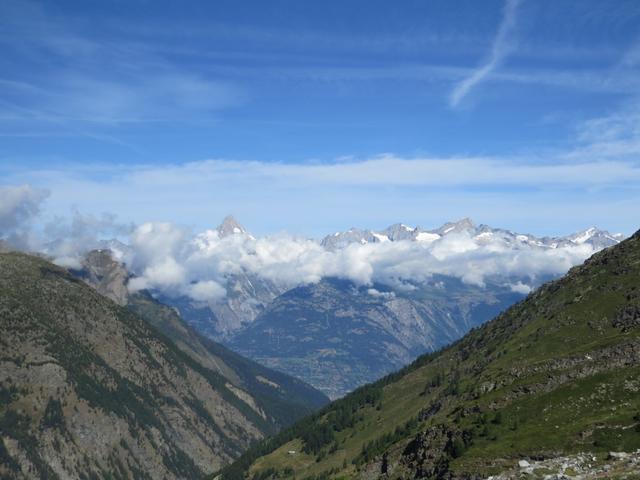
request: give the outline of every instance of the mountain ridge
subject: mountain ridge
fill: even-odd
[[[161,302],[172,306],[197,331],[269,367],[297,377],[321,389],[332,398],[337,398],[361,384],[372,381],[409,362],[422,353],[433,350],[457,338],[522,297],[534,286],[550,276],[536,278],[523,269],[519,277],[496,274],[482,278],[486,274],[469,270],[466,275],[481,277],[462,282],[449,275],[434,274],[420,280],[403,279],[401,271],[393,274],[398,285],[374,284],[365,286],[351,285],[348,290],[358,293],[351,295],[334,288],[325,288],[333,277],[323,277],[320,281],[289,287],[243,268],[234,268],[224,277],[225,293],[224,298],[212,301],[194,300],[185,295],[173,296],[155,292]],[[320,244],[329,252],[338,248],[347,249],[354,244],[397,244],[401,250],[411,244],[418,262],[425,255],[446,265],[447,251],[485,251],[488,256],[492,252],[529,250],[554,251],[565,249],[597,249],[615,244],[618,240],[607,232],[592,228],[564,237],[536,237],[476,224],[466,218],[429,231],[399,223],[377,232],[354,229],[327,237]],[[218,248],[219,243],[243,244],[257,241],[234,217],[228,215],[215,230],[208,230],[194,238],[196,246],[204,252]],[[325,335],[324,342],[307,340],[325,329],[320,326],[328,321],[337,322],[335,328],[344,329],[343,335]],[[380,356],[362,343],[361,338],[370,334],[379,342]],[[417,344],[407,345],[407,337],[423,340]],[[299,346],[312,344],[312,351],[302,352]],[[367,318],[359,313],[355,305],[371,314]],[[304,292],[314,292],[312,303]],[[125,251],[123,247],[116,245],[117,251]]]
[[[143,478],[197,478],[218,468],[238,455],[256,440],[276,431],[280,421],[296,418],[295,403],[275,405],[276,393],[265,403],[248,393],[246,383],[225,376],[225,370],[205,367],[153,326],[132,311],[115,303],[67,271],[37,257],[14,252],[0,254],[0,320],[2,329],[0,367],[0,474],[5,478],[82,478],[116,476]],[[254,380],[266,389],[282,388],[274,381],[286,376],[257,368],[251,374],[266,376]],[[220,358],[236,357],[235,362],[253,363],[227,351]]]
[[[597,248],[602,248],[618,244],[625,236],[621,234],[612,234],[596,227],[592,227],[564,236],[550,237],[546,236],[540,237],[529,234],[523,234],[499,228],[494,228],[484,224],[477,225],[469,218],[464,218],[458,221],[445,223],[440,227],[434,229],[426,230],[419,227],[411,227],[401,223],[394,224],[382,230],[376,231],[372,230],[355,228],[325,236],[321,241],[321,245],[331,250],[344,248],[352,243],[378,243],[400,241],[405,240],[428,243],[438,240],[447,235],[466,233],[477,239],[491,235],[501,236],[509,245],[518,245],[518,243],[525,243],[533,247],[548,248],[552,249],[573,244],[577,245],[586,243]]]
[[[101,294],[115,301],[122,306],[126,306],[171,339],[179,348],[203,365],[229,378],[237,380],[236,386],[250,387],[249,393],[260,392],[262,400],[267,400],[272,404],[284,403],[281,414],[278,419],[280,427],[287,425],[295,418],[325,404],[327,399],[299,380],[277,371],[270,370],[252,361],[201,335],[181,318],[174,307],[170,307],[160,302],[147,291],[129,292],[127,288],[127,281],[130,275],[124,264],[114,258],[109,250],[95,250],[88,253],[82,263],[83,269],[70,271]],[[256,376],[279,386],[276,390],[264,387],[269,384],[256,380]],[[252,371],[252,375],[245,374]]]
[[[422,353],[434,350],[457,339],[471,328],[481,324],[523,296],[506,288],[488,294],[481,289],[443,278],[434,280],[435,284],[445,283],[450,300],[443,295],[443,287],[431,286],[409,294],[398,294],[384,286],[360,287],[347,280],[328,278],[317,283],[294,288],[277,297],[255,321],[227,343],[235,350],[268,366],[305,380],[335,399],[363,384],[371,382],[409,363]]]

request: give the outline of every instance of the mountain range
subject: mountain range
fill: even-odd
[[[117,240],[103,241],[98,246],[122,266],[112,280],[110,297],[121,304],[131,289],[131,280],[149,274],[166,276],[167,269],[184,264],[198,273],[192,283],[180,288],[174,285],[144,289],[157,301],[170,306],[197,332],[269,367],[300,378],[334,399],[405,365],[422,353],[434,350],[458,338],[517,301],[542,282],[556,277],[595,251],[617,244],[623,237],[593,227],[564,237],[540,237],[479,225],[466,218],[431,230],[397,224],[380,231],[352,229],[326,236],[322,241],[296,240],[280,244],[278,239],[256,239],[230,215],[216,229],[203,232],[179,248],[191,251],[189,257],[163,256],[147,267],[139,260],[147,255],[144,245],[127,245]],[[220,272],[214,277],[222,290],[216,298],[204,299],[190,293],[196,280],[210,271]],[[73,268],[83,270],[89,280],[96,261],[89,252]],[[291,271],[319,271],[312,280],[290,280]],[[371,272],[368,282],[352,272]],[[267,274],[275,264],[281,264],[275,275]],[[288,250],[299,256],[291,261]],[[158,240],[147,237],[154,245]]]
[[[437,229],[427,230],[417,227],[410,227],[400,223],[392,225],[383,230],[377,231],[353,228],[347,231],[334,233],[325,237],[321,242],[324,247],[331,250],[343,248],[353,243],[361,244],[391,242],[406,240],[423,243],[431,243],[450,235],[465,233],[481,244],[496,240],[505,245],[515,248],[525,245],[540,248],[555,249],[569,246],[585,244],[590,245],[597,250],[617,244],[624,238],[624,234],[612,234],[594,227],[566,236],[556,237],[538,237],[528,234],[522,234],[502,229],[494,228],[483,224],[476,226],[471,219],[465,218],[459,221],[446,223]]]
[[[232,349],[269,367],[303,379],[335,399],[363,384],[371,382],[406,365],[422,353],[435,350],[459,338],[470,329],[487,321],[523,296],[499,284],[487,289],[465,284],[458,279],[441,277],[410,292],[396,292],[382,285],[359,286],[347,280],[332,278],[326,278],[317,283],[296,287],[275,298],[253,322],[227,342]]]
[[[189,284],[144,285],[155,301],[170,306],[198,333],[262,364],[306,381],[333,399],[406,365],[419,355],[445,346],[522,298],[536,286],[559,275],[594,252],[618,244],[624,236],[593,228],[562,237],[538,237],[473,223],[469,218],[429,230],[397,223],[379,231],[354,229],[329,235],[319,242],[304,240],[256,239],[230,215],[215,229],[205,231],[176,249],[190,251],[189,256],[161,256],[151,264],[141,262],[160,240],[146,235],[143,241],[129,246],[116,240],[102,241],[98,247],[120,265],[111,281],[108,295],[120,304],[136,297],[130,283],[150,275],[171,280],[175,269],[191,269],[195,272]],[[192,293],[202,278],[212,275],[220,291],[214,298],[203,298]],[[89,252],[74,268],[91,281],[91,272],[101,260]],[[312,271],[311,277],[295,273]]]
[[[455,479],[539,476],[628,477],[640,469],[640,425],[640,232],[598,253],[560,279],[546,283],[502,313],[497,313],[517,291],[491,277],[481,286],[450,276],[431,275],[428,281],[405,290],[378,283],[366,285],[333,276],[292,288],[277,296],[244,331],[237,345],[266,351],[265,358],[295,359],[282,367],[310,377],[330,393],[342,395],[350,386],[341,379],[354,374],[357,383],[368,382],[370,373],[358,368],[369,363],[377,376],[393,363],[406,364],[423,349],[432,351],[376,382],[363,385],[326,407],[327,397],[299,380],[260,365],[207,338],[185,323],[174,307],[163,305],[152,291],[128,288],[135,277],[112,249],[90,251],[74,269],[59,268],[41,257],[12,252],[0,253],[0,477],[7,478],[199,478],[214,473],[221,480],[295,478],[422,478]],[[314,377],[328,364],[326,377]]]
[[[350,280],[333,277],[291,288],[268,279],[242,271],[227,277],[226,296],[222,301],[203,303],[185,297],[160,297],[163,302],[174,306],[193,327],[207,336],[220,340],[231,348],[265,365],[302,379],[335,399],[365,383],[373,381],[407,364],[424,352],[432,351],[455,340],[525,296],[531,288],[554,276],[546,275],[532,280],[527,271],[509,275],[495,275],[480,285],[466,282],[449,275],[434,274],[423,280],[404,282],[403,288],[388,284],[360,285]],[[538,237],[474,224],[469,218],[430,231],[397,223],[381,231],[353,229],[327,236],[320,242],[323,248],[332,252],[355,245],[397,242],[409,242],[428,246],[459,237],[475,245],[511,251],[558,250],[587,246],[594,251],[617,244],[624,236],[592,228],[564,237]],[[233,217],[227,217],[217,230],[221,236],[250,235]]]
[[[337,232],[322,239],[319,243],[325,250],[334,252],[354,244],[371,244],[406,241],[425,245],[462,235],[468,237],[473,245],[518,250],[528,249],[545,250],[562,249],[579,246],[589,246],[595,251],[614,245],[625,237],[621,234],[612,234],[594,227],[562,237],[538,237],[482,225],[476,226],[470,219],[466,218],[456,222],[447,223],[435,230],[425,230],[420,227],[409,227],[403,224],[394,224],[381,231],[363,230],[353,228],[344,232]],[[179,309],[187,321],[211,338],[221,341],[230,339],[256,319],[275,298],[296,286],[278,279],[274,279],[246,269],[237,269],[225,275],[225,296],[215,301],[199,301],[187,296],[166,295],[160,292],[164,302],[174,305]],[[216,240],[232,237],[256,239],[232,216],[227,216],[215,230],[210,230],[196,237],[195,245],[203,251],[210,247],[207,241],[211,236]],[[114,242],[104,243],[102,247],[120,252],[119,258],[126,258],[128,247],[122,244],[114,246]],[[526,278],[529,272],[523,271],[521,277]],[[541,278],[538,283],[547,279]]]
[[[376,479],[427,478],[440,479],[585,478],[635,478],[640,470],[640,265],[640,231],[627,240],[593,255],[583,265],[572,268],[562,279],[548,282],[496,317],[443,349],[421,356],[410,365],[374,383],[362,387],[250,450],[216,477],[223,480],[304,478],[317,480],[347,478]]]

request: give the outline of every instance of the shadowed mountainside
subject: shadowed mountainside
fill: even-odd
[[[297,404],[294,398],[281,403],[278,381],[295,382],[220,348],[216,357],[211,353],[219,347],[211,342],[180,349],[169,338],[129,309],[118,305],[64,270],[40,258],[17,253],[0,253],[0,411],[0,477],[5,478],[198,478],[221,467],[242,453],[252,442],[276,431],[284,423],[309,410],[311,406]],[[135,309],[144,315],[153,316],[168,335],[187,339],[174,328],[182,328],[168,308],[160,321],[158,312],[164,309],[149,298],[141,298]],[[259,389],[274,389],[270,397],[260,398]],[[210,362],[218,362],[218,368],[197,359],[198,354]],[[316,399],[322,404],[322,395],[315,391]]]

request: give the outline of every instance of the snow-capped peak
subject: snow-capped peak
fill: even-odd
[[[479,245],[507,245],[518,249],[528,246],[532,248],[552,249],[587,244],[597,250],[617,244],[624,239],[624,234],[612,234],[594,227],[564,237],[537,237],[533,235],[517,233],[509,230],[497,229],[483,224],[476,226],[470,218],[464,218],[458,221],[446,223],[439,228],[432,230],[424,230],[419,227],[413,228],[401,223],[394,224],[381,231],[362,230],[354,228],[344,232],[338,232],[327,237],[322,241],[322,245],[331,250],[335,250],[353,243],[371,243],[404,241],[414,241],[427,244],[435,242],[449,235],[456,234],[467,234]]]
[[[447,223],[438,229],[438,233],[442,235],[454,232],[471,231],[475,230],[475,225],[470,218],[464,218],[458,221]]]
[[[582,244],[590,239],[600,231],[595,227],[591,227],[583,231],[575,234],[568,237],[568,239],[574,243],[578,244]]]

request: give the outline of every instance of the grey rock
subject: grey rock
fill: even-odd
[[[223,221],[217,228],[218,233],[221,238],[226,237],[230,235],[248,233],[245,229],[233,216],[229,215],[223,219]]]
[[[82,261],[82,270],[78,273],[84,281],[93,287],[101,294],[111,299],[121,306],[128,304],[128,297],[129,293],[126,285],[130,275],[124,265],[114,259],[110,250],[95,250],[88,253]]]

